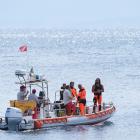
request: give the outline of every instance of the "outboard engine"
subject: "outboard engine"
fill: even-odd
[[[22,113],[21,109],[13,107],[8,107],[5,114],[5,119],[9,130],[11,130],[15,131],[17,129],[17,125],[21,122],[22,118]]]

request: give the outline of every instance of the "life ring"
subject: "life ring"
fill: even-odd
[[[35,120],[37,121],[34,121],[34,128],[36,129],[40,129],[42,127],[43,123],[43,122],[39,120]]]

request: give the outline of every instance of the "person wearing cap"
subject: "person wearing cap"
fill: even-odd
[[[25,99],[29,92],[25,90],[27,89],[26,88],[23,84],[21,87],[20,85],[20,90],[17,94],[17,100],[25,100]]]
[[[36,102],[36,104],[40,104],[39,103],[38,97],[34,94],[36,93],[36,89],[33,89],[31,94],[28,96],[28,100],[31,101],[31,100]]]

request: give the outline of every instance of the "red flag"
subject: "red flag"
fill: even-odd
[[[19,47],[19,51],[22,52],[23,52],[27,51],[27,47],[28,49],[27,45],[21,45],[23,46]]]

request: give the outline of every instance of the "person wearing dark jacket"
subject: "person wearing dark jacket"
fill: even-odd
[[[66,87],[66,83],[63,83],[63,84],[60,91],[60,100],[63,100],[63,93]]]
[[[99,111],[101,111],[102,97],[102,92],[104,92],[104,87],[101,83],[100,77],[99,79],[98,77],[95,81],[95,83],[92,87],[92,92],[94,95],[93,101],[94,103],[93,110],[94,114],[97,106],[98,105],[99,106],[98,110],[99,108]]]

